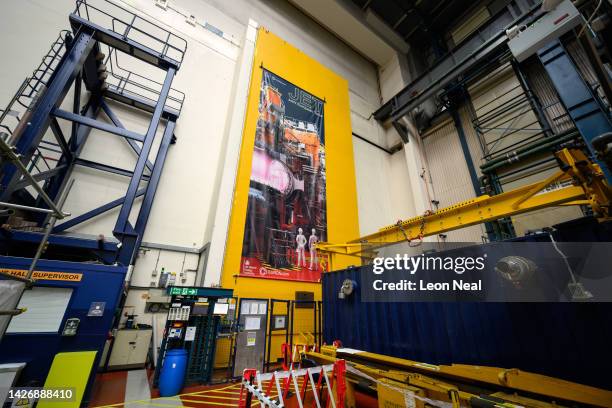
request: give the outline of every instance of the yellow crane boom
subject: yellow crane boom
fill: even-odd
[[[612,191],[606,182],[603,173],[598,165],[590,160],[581,150],[565,148],[555,153],[560,169],[545,180],[528,185],[494,196],[484,195],[420,216],[414,217],[380,229],[378,232],[355,239],[345,243],[336,243],[320,242],[317,246],[318,251],[329,254],[330,270],[337,270],[355,263],[346,257],[363,257],[367,251],[400,242],[420,240],[424,237],[433,235],[548,207],[563,205],[590,205],[595,215],[601,220],[608,219],[611,214]]]

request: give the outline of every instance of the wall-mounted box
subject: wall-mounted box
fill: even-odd
[[[558,38],[572,29],[581,23],[582,18],[579,12],[570,0],[564,0],[552,10],[530,25],[523,28],[513,29],[508,30],[509,39],[508,45],[512,53],[519,62],[523,61],[532,55],[538,50],[553,40]]]

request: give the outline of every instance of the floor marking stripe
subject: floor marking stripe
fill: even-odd
[[[239,396],[235,397],[216,396],[211,396],[207,395],[205,396],[190,396],[190,398],[196,397],[203,398],[205,399],[203,401],[207,399],[205,398],[212,398],[226,400],[238,400],[240,399]],[[185,401],[187,400],[185,399],[181,399]]]
[[[182,394],[177,395],[172,397],[159,397],[151,399],[144,400],[130,401],[126,401],[119,403],[108,405],[103,405],[95,408],[100,408],[121,407],[127,404],[135,404],[150,403],[153,401],[163,402],[164,400],[168,400],[177,401],[176,397],[196,395],[203,393],[230,389],[241,385],[239,384],[231,384],[231,385],[223,387],[216,389],[211,389]],[[167,407],[170,405],[164,404],[159,406]]]
[[[234,391],[221,391],[213,390],[205,391],[201,392],[202,396],[204,394],[216,393],[225,394],[236,395],[240,393],[240,389],[238,389]]]

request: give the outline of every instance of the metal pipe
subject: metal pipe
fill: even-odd
[[[26,309],[16,309],[14,310],[0,310],[0,316],[14,316],[22,314],[25,310]]]
[[[498,158],[480,166],[483,173],[487,173],[505,165],[542,151],[555,145],[561,143],[571,140],[578,136],[578,131],[573,130],[552,138],[547,138],[539,140],[534,143],[506,154],[505,157]]]
[[[51,209],[47,209],[22,205],[10,203],[2,202],[0,202],[0,207],[5,207],[15,209],[45,213],[50,214],[55,212]]]
[[[56,214],[52,214],[36,253],[31,263],[27,274],[26,279],[31,279],[33,273],[36,265],[41,256],[53,228],[58,218]],[[74,179],[72,179],[60,197],[58,201],[58,207],[61,208],[64,204],[67,197],[71,189],[74,184]]]

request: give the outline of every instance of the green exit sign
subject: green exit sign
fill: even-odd
[[[220,298],[229,298],[233,296],[233,290],[231,289],[216,288],[202,287],[182,287],[170,286],[166,288],[166,293],[169,295],[190,296],[207,297],[205,298],[211,297],[219,299]]]
[[[170,295],[181,295],[194,296],[198,294],[198,290],[197,288],[187,287],[171,287],[170,290]]]

